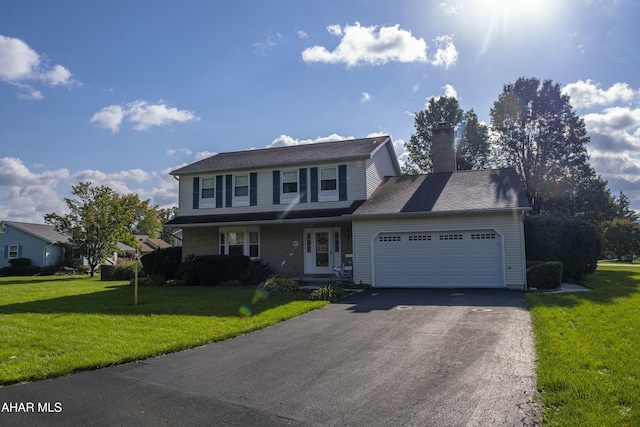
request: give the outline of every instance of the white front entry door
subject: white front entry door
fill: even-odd
[[[314,228],[314,229],[304,229],[305,239],[305,274],[333,274],[333,266],[341,266],[341,253],[340,228]]]

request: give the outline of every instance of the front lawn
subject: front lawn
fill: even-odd
[[[640,426],[640,267],[599,267],[596,273],[582,282],[593,290],[588,292],[557,294],[527,294],[526,300],[531,312],[538,360],[537,371],[537,380],[545,411],[543,426]]]
[[[299,315],[325,305],[326,301],[310,301],[307,294],[295,293],[272,293],[266,298],[256,298],[255,288],[189,287],[139,287],[139,305],[135,307],[133,287],[121,282],[102,282],[97,278],[81,277],[18,277],[0,278],[0,385],[29,380],[37,380],[140,359],[185,349],[241,335]]]

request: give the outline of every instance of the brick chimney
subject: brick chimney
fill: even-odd
[[[445,122],[441,122],[432,130],[432,157],[433,173],[452,172],[456,171],[456,158],[454,144],[454,131],[452,126]]]

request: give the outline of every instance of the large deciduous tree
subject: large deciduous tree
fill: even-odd
[[[456,150],[456,164],[458,170],[473,170],[484,169],[489,166],[489,157],[490,151],[488,127],[479,122],[476,112],[472,109],[464,113],[462,119],[460,137],[457,143]]]
[[[549,80],[541,81],[536,78],[521,77],[514,83],[506,84],[490,111],[491,125],[495,137],[494,148],[500,165],[515,167],[520,176],[534,213],[554,212],[558,211],[589,220],[596,223],[606,219],[611,209],[612,198],[604,182],[589,165],[586,145],[589,141],[583,119],[576,115],[567,95],[562,94],[560,86]],[[599,212],[606,212],[604,219]]]
[[[72,187],[72,193],[76,198],[65,198],[69,213],[65,215],[60,215],[53,213],[45,215],[45,222],[54,225],[57,231],[67,234],[70,238],[70,243],[78,253],[86,259],[90,269],[90,274],[93,278],[96,267],[116,250],[118,243],[132,240],[128,226],[136,222],[135,211],[124,199],[111,189],[103,186],[93,187],[90,182],[81,182],[77,185]]]
[[[405,147],[409,158],[407,163],[404,168],[404,173],[426,173],[431,172],[433,168],[431,156],[432,148],[433,129],[437,128],[439,124],[445,122],[452,126],[457,126],[461,119],[463,112],[457,99],[453,97],[441,96],[441,97],[429,99],[428,103],[425,109],[416,113],[414,126],[416,132],[411,135],[409,142],[405,143]]]

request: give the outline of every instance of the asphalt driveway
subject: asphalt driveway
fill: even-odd
[[[0,387],[0,408],[18,409],[0,412],[0,425],[133,426],[188,425],[253,426],[501,426],[532,425],[529,408],[535,388],[533,343],[529,315],[520,292],[504,290],[407,290],[373,289],[305,315],[241,337],[172,355],[47,381]]]

